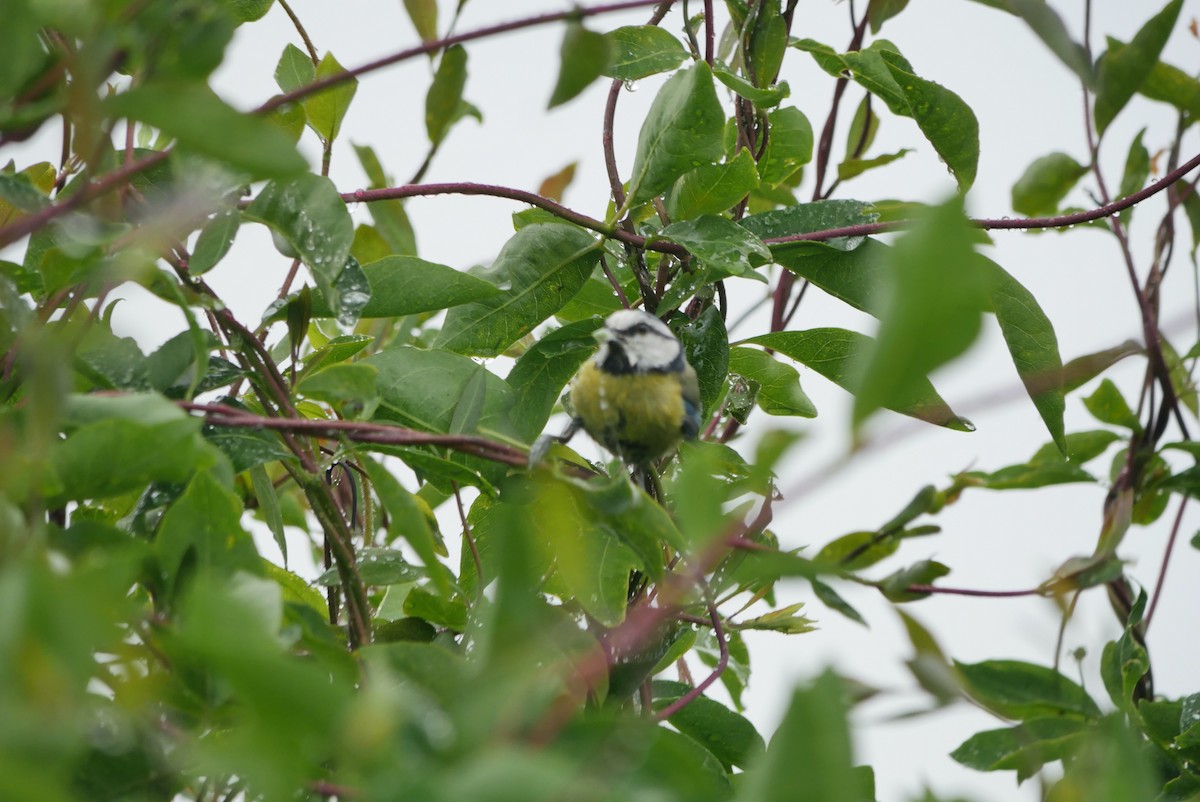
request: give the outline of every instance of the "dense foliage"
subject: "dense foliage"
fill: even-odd
[[[1175,348],[1158,328],[1159,289],[1200,209],[1182,141],[1200,115],[1200,80],[1159,59],[1169,35],[1187,26],[1174,0],[1098,54],[1042,0],[979,0],[1016,19],[1077,78],[1088,101],[1087,153],[1039,157],[1012,186],[1013,218],[970,220],[963,208],[979,167],[980,124],[948,75],[927,76],[880,32],[908,0],[849,3],[848,47],[809,39],[796,0],[610,3],[469,31],[457,24],[466,1],[404,0],[421,44],[347,71],[283,0],[99,0],[71,3],[6,0],[0,17],[0,148],[62,138],[46,152],[0,168],[0,670],[0,798],[30,800],[412,799],[417,800],[874,800],[874,775],[854,760],[846,711],[873,691],[828,672],[793,692],[776,732],[760,734],[742,713],[751,662],[745,632],[803,635],[826,615],[865,622],[844,588],[871,587],[899,609],[916,654],[908,665],[935,709],[967,699],[999,718],[996,728],[963,737],[951,758],[973,769],[1041,778],[1046,799],[1185,800],[1200,794],[1200,696],[1156,695],[1144,635],[1163,587],[1134,582],[1123,559],[1123,536],[1172,512],[1171,548],[1200,477],[1193,326]],[[1003,659],[958,663],[908,608],[936,593],[973,593],[938,584],[954,566],[902,559],[906,540],[939,534],[936,515],[964,495],[1074,483],[1108,486],[1095,553],[1072,557],[1028,595],[1059,600],[1065,625],[1081,593],[1108,594],[1124,634],[1097,648],[1104,696],[1054,666]],[[970,432],[927,377],[964,354],[994,318],[1016,371],[1048,440],[1027,462],[928,485],[881,527],[811,544],[771,531],[803,420],[817,415],[796,366],[851,393],[853,440],[861,446],[882,415]],[[537,193],[493,185],[421,181],[460,121],[483,116],[464,96],[471,43],[535,24],[562,29],[551,110],[607,80],[602,152],[612,191],[603,220],[562,205],[573,167],[545,180]],[[593,352],[604,315],[640,305],[673,326],[701,380],[703,435],[645,475],[558,444],[530,467],[529,446],[559,421],[568,380]],[[983,254],[991,230],[1074,227],[1107,231],[1115,263],[1127,270],[1143,339],[1063,362],[1050,318],[1013,274]],[[340,191],[328,177],[334,145],[359,83],[406,59],[429,59],[426,157],[408,184],[394,183],[371,146],[353,147],[371,188]],[[522,202],[511,236],[486,270],[422,260],[404,199],[437,194],[487,195]],[[874,149],[880,118],[908,118],[954,178],[943,204],[847,196],[847,183],[909,154]],[[276,60],[277,95],[242,113],[209,88],[235,34],[250,38],[267,12],[291,16],[297,35]],[[1154,155],[1138,133],[1116,181],[1098,158],[1106,131],[1136,94],[1179,110],[1174,141]],[[179,312],[180,327],[148,352],[124,333],[114,293],[133,283]],[[277,271],[279,299],[256,320],[239,319],[207,281],[209,271]],[[813,61],[828,77],[832,106],[800,109],[779,77],[786,58]],[[1149,253],[1130,247],[1131,207],[1159,192],[1168,200]],[[866,331],[805,325],[812,303],[844,304],[875,319]],[[326,570],[312,584],[288,569],[286,531],[301,531]],[[278,263],[246,265],[238,230],[262,226],[275,238]],[[623,92],[653,76],[666,76],[642,120],[617,117]],[[1069,432],[1063,420],[1068,396],[1083,387],[1093,426]],[[1145,364],[1142,384],[1124,391],[1104,373],[1124,360]],[[614,125],[639,129],[633,160],[620,165],[612,149]],[[803,580],[811,605],[776,603],[777,582]],[[649,24],[605,27],[606,13],[644,7]],[[728,312],[743,298],[761,297],[764,313],[744,324]],[[250,531],[270,533],[284,564],[264,559]],[[1086,182],[1096,204],[1063,209],[1066,197]],[[302,137],[321,143],[315,170],[296,148]]]

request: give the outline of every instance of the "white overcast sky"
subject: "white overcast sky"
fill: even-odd
[[[925,718],[890,721],[924,703],[902,663],[911,653],[897,618],[873,592],[844,587],[844,593],[870,620],[870,631],[827,611],[801,582],[783,591],[779,604],[807,600],[822,629],[809,635],[752,637],[753,670],[748,714],[766,734],[776,725],[791,685],[828,666],[891,692],[855,714],[858,760],[875,765],[881,801],[915,797],[926,783],[945,798],[960,794],[981,802],[1038,798],[1034,782],[1016,792],[1013,774],[984,775],[959,767],[946,754],[972,733],[1002,723],[964,704]],[[916,0],[883,30],[922,75],[960,93],[980,119],[982,154],[968,209],[975,216],[1010,216],[1010,186],[1033,159],[1059,149],[1086,163],[1081,92],[1076,80],[1018,20],[968,0]],[[986,320],[984,335],[962,361],[934,376],[944,398],[979,427],[973,435],[942,431],[886,413],[875,430],[896,440],[866,453],[808,493],[792,493],[779,506],[773,527],[785,547],[819,546],[843,533],[879,527],[928,482],[945,486],[951,473],[972,467],[992,469],[1025,459],[1049,438],[1018,383],[996,327]],[[485,122],[465,121],[449,136],[425,181],[476,181],[531,189],[570,162],[580,162],[566,205],[603,218],[608,191],[600,147],[603,81],[563,108],[544,112],[556,75],[561,27],[555,25],[470,44],[466,98],[482,110]],[[968,588],[1015,589],[1036,586],[1068,557],[1093,551],[1105,488],[1071,485],[1028,492],[970,492],[935,519],[945,533],[907,544],[879,573],[932,556],[954,569],[944,584]],[[1031,290],[1056,326],[1064,360],[1141,336],[1138,317],[1115,239],[1098,231],[1078,230],[1065,234],[996,233],[989,254]],[[349,144],[371,144],[397,182],[410,177],[426,153],[423,114],[430,64],[421,58],[363,77],[334,152],[331,176],[343,192],[367,184]],[[950,656],[968,662],[1000,657],[1051,663],[1059,618],[1051,603],[1040,599],[984,600],[941,596],[906,608],[933,630]],[[1195,637],[1200,555],[1186,543],[1200,524],[1200,510],[1188,510],[1150,640],[1157,690],[1172,697],[1200,690],[1200,643]],[[512,232],[510,214],[521,206],[499,199],[444,196],[409,201],[422,257],[462,269],[490,261]],[[358,65],[417,41],[399,0],[294,1],[319,51],[332,51],[344,66]],[[872,153],[917,148],[907,159],[843,185],[838,197],[940,201],[954,191],[953,181],[911,121],[886,117]],[[298,40],[283,10],[275,6],[263,21],[241,28],[214,84],[235,105],[250,109],[277,91],[271,74],[282,47]],[[232,256],[211,274],[211,282],[243,320],[257,320],[288,268],[260,227],[244,226]],[[804,369],[801,381],[822,414],[794,425],[807,437],[783,472],[785,491],[820,475],[846,449],[850,397]],[[1111,188],[1119,183],[1128,143],[1142,126],[1151,153],[1170,145],[1176,117],[1166,106],[1135,98],[1108,131],[1101,159]],[[1163,291],[1164,321],[1181,352],[1196,340],[1192,267],[1186,256],[1191,234],[1181,216],[1178,255]],[[1087,595],[1066,635],[1066,651],[1085,646],[1084,673],[1093,696],[1106,698],[1095,672],[1102,644],[1120,631],[1101,591]],[[183,318],[135,290],[116,314],[114,327],[149,347],[179,331]],[[780,75],[819,133],[834,85],[804,54],[791,51]],[[844,49],[850,37],[846,2],[801,0],[793,33]],[[1102,48],[1105,33],[1127,40],[1163,2],[1096,0],[1092,44]],[[1175,504],[1152,528],[1131,530],[1122,551],[1136,580],[1154,584]],[[627,172],[641,119],[661,81],[650,79],[622,97],[617,114],[617,155]],[[569,7],[556,0],[472,0],[458,30]],[[871,332],[875,322],[813,291],[802,306],[795,326],[839,325]],[[1166,59],[1190,73],[1200,71],[1200,44],[1181,23],[1167,46]],[[1161,194],[1135,216],[1134,254],[1143,272],[1149,260],[1151,228],[1165,207]],[[45,133],[4,157],[57,158],[57,134]],[[1078,38],[1082,29],[1082,0],[1050,0]],[[1142,363],[1132,360],[1113,374],[1130,399],[1140,386]],[[647,9],[590,20],[596,31],[645,21]],[[1094,428],[1080,401],[1086,391],[1068,399],[1068,431]],[[1089,207],[1090,176],[1067,202]],[[317,143],[309,131],[304,139],[311,163],[319,164]],[[1187,0],[1182,20],[1200,15],[1200,0]],[[1184,139],[1183,160],[1200,146],[1193,132]],[[841,152],[848,115],[835,135],[835,155]],[[851,113],[862,93],[852,87],[845,105]],[[665,25],[678,32],[678,10]],[[761,318],[741,334],[763,330]],[[755,426],[787,423],[759,418]]]

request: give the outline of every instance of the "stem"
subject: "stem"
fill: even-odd
[[[334,74],[292,91],[274,97],[257,108],[256,113],[265,113],[286,104],[323,91],[330,87],[411,58],[440,50],[450,46],[517,30],[556,22],[568,19],[575,19],[659,4],[662,0],[626,0],[622,2],[573,9],[534,16],[491,26],[426,42],[342,72]]]
[[[712,601],[707,584],[702,579],[698,582],[704,589],[709,617],[719,649],[719,658],[712,672],[696,686],[667,706],[655,713],[655,720],[664,721],[685,707],[697,698],[722,675],[728,666],[729,658],[729,650],[727,640],[720,617],[715,606]]]
[[[312,63],[316,66],[321,62],[313,43],[304,27],[296,14],[286,0],[277,0],[278,4],[282,7],[292,22],[303,42],[307,50]]]
[[[713,0],[705,0],[704,4],[705,22],[705,61],[711,69],[714,63],[715,33],[714,8]]]
[[[1181,526],[1184,511],[1189,497],[1185,495],[1181,501],[1171,529],[1153,594],[1143,624],[1144,630],[1148,631],[1151,622],[1162,595],[1169,563]]]

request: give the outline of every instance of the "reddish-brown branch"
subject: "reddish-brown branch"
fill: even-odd
[[[306,419],[295,417],[266,417],[253,414],[227,405],[178,402],[184,409],[204,413],[208,423],[218,426],[272,429],[282,431],[336,439],[343,438],[358,442],[403,446],[431,445],[444,447],[516,467],[526,467],[528,458],[524,452],[512,446],[473,435],[441,435],[417,431],[405,427],[358,421]]]
[[[255,110],[259,113],[268,112],[283,105],[314,94],[367,73],[422,55],[437,51],[454,45],[518,30],[570,19],[576,19],[659,4],[662,0],[626,0],[622,2],[586,7],[578,7],[565,11],[549,13],[498,24],[426,42],[342,72],[334,74],[292,91],[274,97]]]
[[[990,598],[1007,598],[1046,595],[1044,590],[1040,588],[1007,591],[1003,590],[985,590],[945,587],[923,584],[916,584],[905,587],[906,592],[919,593],[954,595]]]

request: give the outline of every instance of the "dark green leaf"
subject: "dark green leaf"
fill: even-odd
[[[1106,644],[1102,653],[1100,665],[1101,677],[1112,701],[1121,709],[1127,710],[1131,708],[1135,694],[1144,677],[1150,669],[1149,657],[1142,643],[1143,635],[1139,632],[1146,606],[1147,594],[1142,590],[1132,608],[1123,633],[1119,639]]]
[[[680,328],[677,333],[684,347],[685,356],[696,372],[700,388],[702,416],[710,411],[717,402],[724,387],[729,364],[729,348],[728,335],[719,308],[710,305],[699,317]]]
[[[235,474],[263,464],[293,458],[293,454],[284,447],[277,433],[260,429],[241,427],[207,427],[205,431],[205,439],[218,448],[229,458]]]
[[[651,105],[640,132],[633,165],[628,182],[628,206],[644,202],[668,189],[678,177],[699,166],[716,162],[722,155],[722,133],[725,117],[714,88],[711,73],[707,65],[702,62],[678,72],[666,82]]]
[[[193,249],[188,266],[189,275],[194,276],[202,275],[212,268],[228,253],[240,224],[240,213],[233,209],[219,212],[211,218],[202,230]]]
[[[1140,29],[1129,44],[1118,49],[1109,49],[1099,62],[1094,110],[1094,117],[1098,133],[1102,135],[1112,121],[1145,82],[1158,62],[1159,56],[1178,18],[1182,5],[1182,0],[1172,0]]]
[[[387,318],[438,310],[476,301],[500,297],[503,293],[492,284],[469,274],[458,271],[450,267],[425,261],[413,256],[390,256],[362,267],[370,286],[370,299],[362,309],[361,318]],[[314,299],[313,316],[322,317],[331,315],[327,304],[321,299]]]
[[[765,109],[775,107],[790,95],[790,88],[786,82],[780,82],[769,87],[763,88],[756,87],[753,83],[727,70],[717,67],[713,72],[715,77],[723,84],[740,97],[750,100],[754,106],[760,109]]]
[[[866,621],[859,612],[829,585],[815,578],[810,580],[814,593],[821,602],[831,609],[840,613],[851,620],[867,627]]]
[[[677,38],[661,27],[644,25],[619,27],[605,35],[613,44],[614,55],[604,74],[610,77],[627,81],[634,81],[654,74],[672,70],[679,66],[687,56],[687,52]]]
[[[467,77],[467,52],[461,45],[453,45],[444,51],[426,98],[425,116],[426,128],[429,140],[435,146],[440,144],[457,118]]]
[[[272,7],[274,0],[222,0],[224,5],[230,9],[236,19],[240,22],[252,22],[261,19]]]
[[[1128,340],[1122,344],[1110,349],[1078,357],[1063,366],[1064,392],[1069,392],[1090,381],[1118,362],[1130,356],[1144,353],[1144,349],[1138,341]]]
[[[1064,371],[1053,326],[1031,293],[1006,271],[990,260],[984,260],[985,272],[989,274],[988,298],[990,307],[996,318],[1019,376],[1054,441],[1066,449],[1064,421],[1065,403],[1062,382]]]
[[[719,214],[735,206],[752,190],[758,186],[759,178],[755,162],[748,149],[743,148],[733,159],[723,164],[703,165],[686,173],[677,180],[665,201],[670,218],[677,221],[690,219],[707,214]]]
[[[720,703],[701,695],[667,719],[679,731],[691,737],[714,755],[725,766],[746,767],[761,757],[765,750],[765,742],[748,720]],[[678,682],[656,680],[651,684],[655,710],[660,710],[689,691],[689,686]]]
[[[895,114],[912,118],[956,178],[960,192],[966,192],[974,182],[979,156],[978,123],[973,111],[958,95],[941,85],[921,78],[914,74],[910,65],[894,49],[885,49],[877,43],[864,51],[844,54],[842,59],[856,81],[884,101]]]
[[[599,319],[592,318],[571,323],[548,333],[519,357],[505,380],[514,391],[514,402],[510,417],[525,441],[532,441],[543,429],[566,384],[595,349],[597,344],[593,335],[602,323]]]
[[[1081,177],[1087,173],[1088,167],[1079,163],[1066,153],[1057,152],[1038,158],[1028,167],[1012,189],[1012,207],[1016,212],[1029,216],[1042,216],[1056,213],[1062,200]]]
[[[335,140],[340,130],[342,121],[356,92],[358,83],[357,79],[352,78],[337,83],[324,90],[308,96],[301,101],[309,124],[326,143]],[[345,71],[331,53],[326,53],[317,66],[315,76],[318,80],[332,77]]]
[[[478,363],[466,357],[444,351],[400,347],[390,349],[363,360],[361,364],[372,365],[379,370],[377,384],[381,397],[381,411],[405,424],[424,431],[448,434],[459,401],[468,383],[477,375]],[[512,390],[501,378],[485,371],[484,406],[476,426],[479,432],[512,433],[507,414],[512,405]]]
[[[36,4],[27,0],[17,0],[7,4],[4,9],[5,24],[0,27],[0,51],[5,54],[5,69],[0,72],[0,97],[7,99],[14,97],[27,81],[39,72],[46,61],[39,37],[39,30],[43,24],[41,18],[45,12],[36,9]]]
[[[1030,663],[1008,660],[994,660],[974,664],[954,663],[966,688],[973,698],[988,709],[1005,717],[1025,720],[1051,716],[1064,716],[1088,719],[1099,718],[1100,712],[1095,703],[1082,687],[1057,671]]]
[[[703,215],[696,218],[674,223],[664,228],[649,240],[673,242],[687,248],[710,272],[709,278],[713,280],[733,276],[751,278],[764,282],[766,278],[753,270],[754,266],[763,264],[771,259],[771,251],[755,236],[745,228],[720,215]]]
[[[759,163],[759,172],[763,185],[770,187],[778,186],[811,160],[814,139],[811,124],[805,115],[794,106],[772,111],[768,116],[770,134],[766,150]]]
[[[965,351],[979,333],[981,312],[986,303],[987,277],[973,249],[972,240],[960,199],[954,199],[928,214],[916,228],[897,240],[892,252],[893,291],[883,313],[875,347],[864,362],[853,418],[856,429],[878,407],[908,407],[924,395],[923,376]]]
[[[747,378],[760,384],[756,403],[768,414],[807,417],[815,417],[818,412],[801,388],[799,374],[794,368],[776,361],[771,355],[757,349],[743,348],[732,348],[729,353],[729,371]]]
[[[571,22],[567,25],[560,51],[561,66],[557,81],[549,101],[548,108],[553,108],[575,98],[596,79],[605,74],[614,55],[614,49],[611,40],[604,35],[585,29],[580,22]]]
[[[279,177],[303,172],[307,165],[285,133],[266,119],[239,113],[215,95],[207,86],[195,83],[177,84],[146,83],[106,100],[112,114],[131,118],[150,125],[175,138],[181,146],[224,163],[257,177]]]
[[[784,237],[797,234],[810,233],[875,222],[878,218],[870,204],[861,201],[847,200],[828,200],[794,206],[752,215],[743,219],[740,224],[763,240]],[[802,242],[772,245],[771,249],[776,261],[786,266],[790,264],[789,258],[797,253],[808,255],[815,249],[834,249],[848,251],[856,249],[866,241],[866,237],[850,237],[828,240],[820,244]]]
[[[835,328],[822,328],[795,332],[777,332],[751,338],[748,342],[771,348],[803,364],[852,393],[858,393],[861,380],[859,369],[862,360],[872,347],[871,338],[853,331]],[[970,423],[956,415],[939,395],[927,378],[918,375],[911,377],[911,395],[901,402],[884,404],[889,409],[939,425],[960,430],[970,430]]]
[[[599,242],[588,233],[571,225],[546,223],[523,227],[505,244],[488,274],[497,285],[506,287],[502,294],[485,300],[455,307],[449,313],[436,343],[438,347],[464,354],[496,356],[564,306],[584,286],[599,258]]]
[[[357,569],[363,583],[369,586],[384,586],[402,584],[419,580],[425,575],[422,569],[409,563],[399,550],[371,547],[358,550]],[[316,580],[318,585],[329,587],[342,585],[340,575],[336,567],[327,571]]]
[[[873,111],[871,101],[872,96],[866,92],[856,111],[847,134],[845,154],[847,161],[861,158],[867,152],[874,141],[879,125],[879,118]]]
[[[1018,782],[1032,776],[1044,765],[1068,757],[1077,751],[1082,736],[1088,725],[1076,719],[1060,718],[1035,718],[1011,728],[992,730],[976,733],[952,752],[950,756],[959,763],[979,771],[1017,770]]]
[[[353,224],[345,205],[332,182],[327,177],[305,174],[288,181],[270,182],[243,213],[247,219],[263,223],[287,242],[311,271],[326,302],[336,310],[338,306],[334,283],[345,267],[353,237]]]
[[[415,587],[407,595],[404,602],[404,613],[457,632],[465,631],[467,622],[467,608],[463,602],[434,595],[420,587]]]

